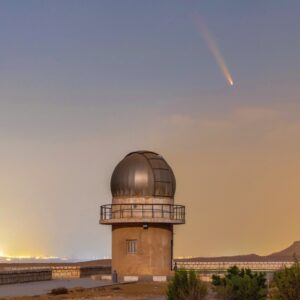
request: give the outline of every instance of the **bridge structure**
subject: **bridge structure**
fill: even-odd
[[[258,262],[253,261],[249,262],[235,261],[228,261],[224,262],[220,261],[216,262],[192,261],[176,261],[177,267],[179,268],[183,268],[188,270],[192,270],[211,273],[223,273],[229,268],[233,266],[237,266],[239,268],[250,269],[256,272],[274,272],[283,268],[292,266],[294,262],[290,261],[256,261]]]
[[[273,273],[285,267],[290,267],[295,263],[292,261],[231,261],[187,261],[177,260],[176,263],[178,268],[183,268],[187,270],[195,270],[200,278],[205,281],[211,281],[211,276],[215,274],[221,276],[225,274],[227,270],[231,267],[236,266],[241,269],[250,269],[254,272],[262,272],[266,273],[266,277],[268,282],[273,278]]]

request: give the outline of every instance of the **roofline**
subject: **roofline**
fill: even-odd
[[[129,156],[133,154],[140,154],[151,153],[159,156],[161,155],[156,152],[147,150],[136,150],[138,151],[133,151],[127,154],[125,157]]]

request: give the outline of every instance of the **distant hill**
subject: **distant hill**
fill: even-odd
[[[295,241],[292,245],[282,251],[276,252],[266,256],[262,256],[254,254],[244,255],[229,256],[213,257],[197,257],[191,258],[177,259],[177,261],[211,262],[248,262],[271,261],[293,261],[295,254],[298,259],[300,259],[300,241]]]
[[[294,243],[285,249],[281,251],[273,253],[268,256],[270,258],[289,258],[293,258],[295,254],[297,258],[300,258],[300,241],[295,241]]]
[[[29,261],[23,260],[5,261],[3,258],[2,262],[0,259],[0,270],[4,268],[20,267],[24,268],[33,267],[31,266],[38,267],[52,267],[61,266],[59,267],[68,266],[75,266],[86,267],[101,266],[105,267],[111,265],[111,259],[102,259],[90,261],[77,262],[59,261],[42,261],[44,262],[31,260]]]
[[[268,261],[285,262],[294,260],[294,254],[300,261],[300,241],[295,241],[292,245],[281,251],[270,254],[271,255],[262,256],[254,254],[244,255],[229,256],[211,257],[198,257],[190,258],[176,259],[176,261],[213,262],[253,262]],[[56,262],[48,261],[20,261],[22,260],[6,262],[4,258],[0,259],[0,269],[6,267],[14,267],[21,266],[23,267],[38,266],[44,267],[59,266],[111,266],[111,259],[103,259],[91,261],[76,262],[60,261],[54,261]]]

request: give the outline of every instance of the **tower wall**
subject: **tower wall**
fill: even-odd
[[[112,269],[117,271],[120,276],[166,275],[170,275],[172,266],[173,240],[173,224],[148,224],[146,229],[142,224],[116,224],[112,226]],[[132,249],[128,249],[129,245],[133,240],[136,245],[136,253],[129,253],[128,250],[134,250]]]

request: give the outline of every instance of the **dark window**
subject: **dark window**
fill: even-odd
[[[127,253],[130,254],[136,254],[137,252],[137,240],[126,240],[126,245]]]

